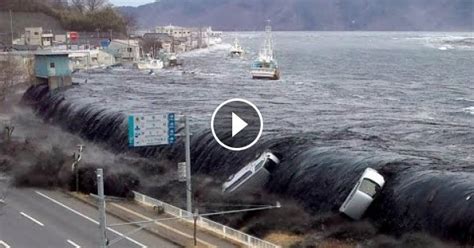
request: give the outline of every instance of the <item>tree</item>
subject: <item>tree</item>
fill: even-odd
[[[10,93],[13,92],[13,89],[16,83],[20,80],[20,76],[19,65],[18,63],[12,55],[8,55],[3,58],[0,62],[0,102],[3,102]]]
[[[126,26],[127,32],[134,31],[138,28],[138,24],[137,19],[135,15],[130,13],[123,13],[122,16]]]
[[[108,5],[108,1],[106,0],[85,0],[87,8],[90,12],[93,12],[97,10],[107,6]]]
[[[81,14],[84,13],[86,7],[85,4],[85,0],[71,0],[71,7],[81,13]]]
[[[82,14],[86,11],[86,10],[90,12],[94,12],[101,9],[109,6],[108,1],[109,0],[71,0],[71,6],[76,10]]]

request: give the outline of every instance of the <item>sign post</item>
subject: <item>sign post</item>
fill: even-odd
[[[106,235],[106,220],[105,203],[104,186],[103,173],[103,169],[99,167],[96,171],[97,177],[97,186],[98,196],[99,204],[98,202],[99,214],[99,224],[100,234],[99,232],[100,238],[99,247],[101,248],[105,248],[109,245],[106,243],[108,243]]]
[[[130,115],[128,119],[128,132],[129,146],[131,147],[154,146],[159,145],[174,144],[176,141],[176,116],[173,112],[168,114],[156,115],[145,115],[141,114],[135,115]],[[183,168],[183,164],[179,163],[178,166],[178,173],[179,181],[186,181],[186,204],[188,213],[192,213],[192,192],[191,169],[190,133],[189,128],[189,120],[187,116],[184,116],[185,132],[185,173],[182,173]]]
[[[181,182],[186,182],[186,177],[187,179],[186,173],[187,175],[187,169],[186,162],[179,162],[178,164],[178,168],[177,172],[178,176],[178,181]]]
[[[184,116],[185,122],[185,147],[186,167],[186,186],[187,206],[187,211],[192,214],[192,193],[191,172],[191,164],[190,145],[190,141],[189,122],[187,116]]]

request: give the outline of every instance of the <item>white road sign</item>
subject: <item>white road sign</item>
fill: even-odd
[[[130,115],[128,119],[128,130],[129,146],[132,147],[149,146],[158,145],[171,144],[175,143],[176,139],[176,130],[175,113],[167,113],[169,114],[153,115],[144,115],[142,114]]]
[[[178,177],[178,181],[181,182],[185,182],[186,180],[186,162],[179,162],[178,165],[178,172],[177,170]]]

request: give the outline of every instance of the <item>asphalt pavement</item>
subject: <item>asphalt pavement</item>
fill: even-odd
[[[57,248],[99,247],[98,210],[93,207],[59,191],[52,191],[26,188],[22,189],[14,188],[9,188],[3,203],[0,201],[0,248]],[[109,246],[112,248],[117,247],[136,248],[150,247],[171,248],[180,247],[172,242],[143,230],[125,236],[123,235],[134,231],[137,226],[129,225],[107,228],[107,237],[110,242],[119,241]],[[124,221],[107,214],[107,224],[123,223]]]

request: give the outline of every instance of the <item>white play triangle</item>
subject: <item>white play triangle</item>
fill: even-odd
[[[232,113],[232,137],[233,137],[239,133],[242,130],[249,125],[248,124],[248,123],[243,120],[237,115],[233,112]]]

